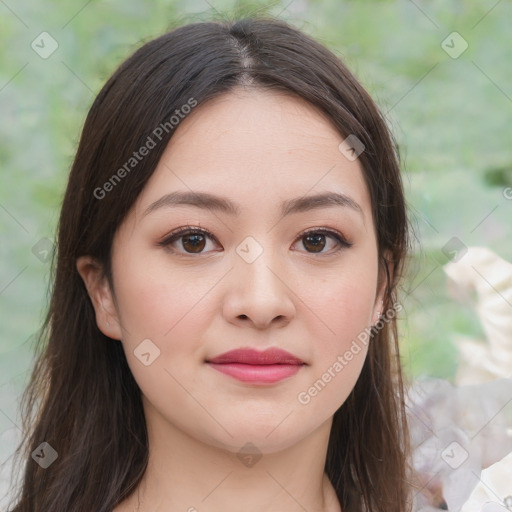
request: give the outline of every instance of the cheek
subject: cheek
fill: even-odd
[[[175,272],[167,279],[165,268],[154,266],[150,268],[135,268],[127,265],[118,275],[117,291],[119,310],[124,331],[123,344],[128,363],[135,379],[151,402],[160,403],[163,388],[169,400],[178,401],[183,398],[180,383],[190,382],[191,376],[195,375],[198,363],[204,356],[204,333],[211,318],[213,305],[208,292],[215,284],[213,277],[195,280]],[[148,354],[146,362],[140,354]],[[188,406],[195,406],[191,401]]]
[[[123,326],[130,340],[149,338],[162,341],[179,336],[180,331],[190,331],[191,326],[197,326],[197,320],[203,317],[207,307],[206,295],[214,283],[206,279],[194,280],[189,277],[185,279],[175,272],[171,277],[166,277],[165,269],[154,266],[146,269],[128,267],[119,273],[116,287],[120,314]],[[190,321],[193,316],[195,321]]]
[[[186,407],[194,409],[195,405],[188,395],[183,396],[183,389],[180,384],[188,386],[197,379],[197,368],[205,358],[205,336],[216,307],[212,290],[219,277],[211,274],[196,278],[185,272],[171,272],[163,265],[147,265],[135,268],[135,265],[126,265],[118,275],[118,303],[124,331],[123,344],[128,364],[135,379],[143,392],[151,402],[157,404],[162,398],[162,389],[170,402],[182,403],[185,398]],[[162,403],[162,410],[166,410],[168,404]]]
[[[306,306],[317,314],[313,316],[304,309],[311,319],[311,327],[314,323],[319,330],[315,333],[310,327],[311,335],[314,340],[314,360],[307,383],[297,395],[297,400],[303,409],[304,414],[320,418],[327,418],[339,408],[351,392],[358,378],[366,357],[377,283],[377,272],[373,260],[364,265],[351,265],[324,280],[319,280],[314,287],[314,292],[309,294]]]
[[[351,279],[338,278],[338,280],[333,280],[324,288],[322,293],[318,293],[316,299],[318,303],[318,307],[326,324],[335,332],[335,337],[345,336],[347,332],[352,330],[351,326],[365,327],[370,319],[373,308],[373,303],[375,296],[375,287],[367,282],[362,281],[356,282]]]
[[[333,295],[325,294],[322,298],[322,307],[318,308],[325,327],[324,331],[326,335],[316,337],[315,363],[317,374],[332,365],[341,356],[347,355],[346,359],[350,362],[351,367],[361,367],[366,351],[366,345],[358,341],[371,324],[372,302],[374,295],[374,290],[365,289],[360,286],[342,286],[338,290],[338,294]],[[350,372],[344,371],[345,377]],[[351,356],[350,351],[355,354]]]
[[[330,353],[334,350],[341,350],[362,331],[371,325],[373,314],[377,283],[377,275],[376,266],[373,261],[369,261],[367,265],[348,265],[327,277],[311,281],[308,286],[304,286],[300,294],[304,298],[305,315],[308,309],[315,313],[316,320],[320,327],[317,338],[323,345],[321,352],[325,354]]]

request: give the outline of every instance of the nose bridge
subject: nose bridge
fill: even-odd
[[[247,317],[252,320],[255,325],[266,326],[276,317],[290,319],[294,313],[294,307],[290,291],[285,284],[286,278],[283,274],[283,265],[278,261],[280,256],[266,241],[265,246],[253,237],[246,237],[236,248],[236,254],[234,254],[234,271],[232,275],[228,302],[229,306],[226,312],[233,317]]]
[[[235,261],[235,267],[238,278],[251,285],[251,289],[266,293],[270,291],[270,295],[277,293],[282,285],[276,274],[281,266],[278,261],[278,256],[268,241],[268,236],[266,241],[262,243],[252,236],[247,236],[236,248],[237,257]]]

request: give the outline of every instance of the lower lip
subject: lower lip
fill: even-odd
[[[213,368],[220,372],[230,376],[242,382],[259,383],[274,383],[295,375],[303,365],[278,364],[270,365],[255,365],[236,363],[216,364],[218,363],[207,363]]]

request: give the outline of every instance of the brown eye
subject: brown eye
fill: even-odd
[[[336,231],[324,229],[316,229],[303,233],[299,236],[299,240],[302,240],[302,246],[308,253],[313,254],[326,255],[335,253],[342,249],[351,247],[353,244],[348,242],[342,234]],[[328,241],[332,242],[330,248]]]
[[[326,245],[325,236],[324,234],[317,234],[313,235],[307,235],[303,237],[303,243],[304,247],[312,252],[321,252]]]
[[[205,237],[201,234],[193,234],[189,235],[181,236],[182,240],[182,246],[187,252],[196,253],[200,253],[204,248],[206,244]]]
[[[174,253],[185,256],[189,254],[199,254],[208,253],[205,250],[208,240],[215,241],[214,237],[206,230],[186,226],[177,230],[157,244],[164,247]]]

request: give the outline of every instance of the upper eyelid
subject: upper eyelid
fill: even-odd
[[[200,234],[205,234],[211,238],[216,240],[215,236],[211,232],[204,228],[197,227],[191,226],[184,226],[166,234],[157,244],[163,244],[174,237],[182,236],[188,233],[193,232]]]

